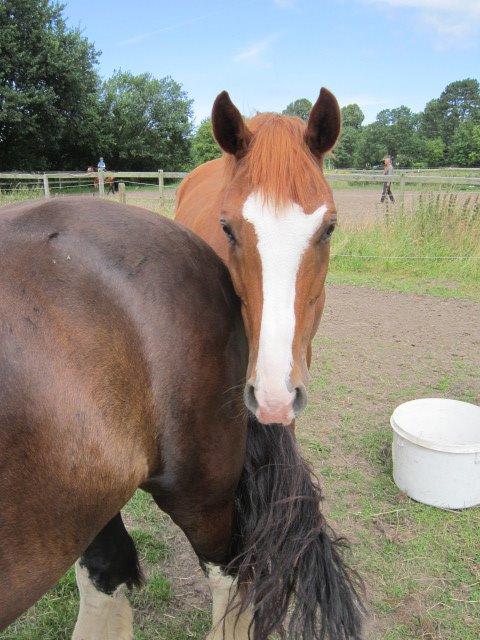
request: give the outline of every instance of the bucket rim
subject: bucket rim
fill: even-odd
[[[470,403],[453,399],[443,398],[429,398],[419,398],[405,402],[397,406],[393,412],[390,419],[390,424],[393,431],[398,435],[409,442],[426,449],[436,451],[447,453],[452,453],[475,454],[480,453],[480,442],[475,442],[460,444],[449,444],[437,441],[419,437],[402,428],[395,418],[400,408],[406,405],[423,400],[445,401],[457,403],[479,409],[480,416],[480,406]]]

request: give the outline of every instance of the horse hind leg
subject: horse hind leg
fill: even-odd
[[[212,629],[206,640],[248,640],[253,637],[252,613],[251,606],[239,613],[238,581],[223,572],[222,567],[212,564],[205,564],[203,567],[208,580],[212,596]],[[249,634],[252,627],[252,635]]]
[[[72,640],[133,640],[133,617],[131,607],[125,594],[125,590],[141,583],[141,576],[136,549],[133,541],[126,530],[120,514],[116,515],[96,537],[76,564],[75,568],[77,584],[80,592],[80,606],[79,613],[73,634]]]

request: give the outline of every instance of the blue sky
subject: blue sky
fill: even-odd
[[[99,71],[106,78],[116,69],[130,70],[135,73],[149,72],[158,77],[170,75],[181,84],[194,100],[196,122],[209,114],[213,100],[225,88],[243,113],[250,115],[256,111],[281,110],[291,101],[300,97],[315,99],[321,86],[326,86],[334,92],[342,105],[357,101],[371,122],[379,110],[406,104],[414,110],[422,110],[427,100],[438,96],[448,82],[467,77],[480,77],[480,0],[240,0],[236,1],[194,0],[66,0],[65,14],[70,25],[80,27],[102,52]]]

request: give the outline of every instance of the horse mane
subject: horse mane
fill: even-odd
[[[253,137],[247,152],[240,162],[253,191],[257,191],[278,207],[294,202],[306,209],[319,192],[325,191],[325,181],[319,161],[315,158],[306,145],[304,137],[306,125],[300,118],[270,113],[260,113],[245,122]],[[227,156],[227,180],[233,175],[237,162],[233,156]]]

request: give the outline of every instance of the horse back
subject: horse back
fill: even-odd
[[[199,166],[184,179],[179,188],[177,194],[175,213],[175,220],[193,231],[210,245],[222,259],[226,261],[226,246],[220,224],[221,196],[224,181],[225,159],[221,157],[203,164]]]

